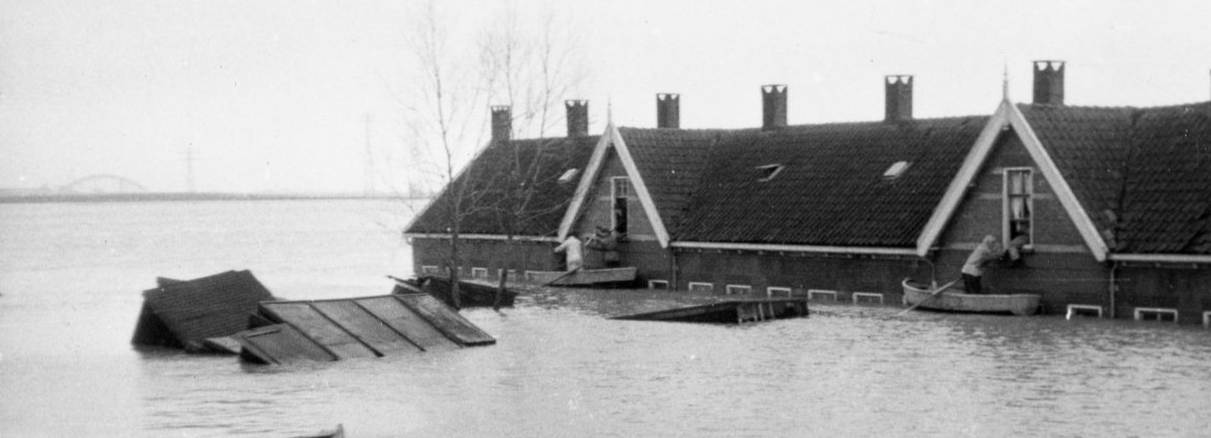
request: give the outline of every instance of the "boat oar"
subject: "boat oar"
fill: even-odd
[[[577,267],[577,268],[570,270],[563,274],[557,277],[553,280],[540,286],[544,287],[549,286],[579,271],[581,268]]]
[[[897,317],[903,315],[928,301],[933,298],[959,281],[960,280],[955,280],[945,284],[932,293],[924,299],[913,305],[896,315]]]

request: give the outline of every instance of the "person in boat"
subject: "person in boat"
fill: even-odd
[[[1004,250],[994,236],[990,235],[986,235],[981,242],[970,255],[961,269],[962,277],[967,294],[978,294],[982,293],[982,277],[988,264],[995,260],[999,259],[1004,255]]]
[[[596,229],[596,234],[588,243],[589,248],[602,252],[603,261],[606,268],[615,268],[620,266],[620,259],[617,251],[618,239],[618,235],[617,231],[599,225]]]
[[[567,271],[579,270],[583,264],[583,245],[581,240],[574,235],[570,235],[567,239],[554,249],[555,253],[565,252],[566,268]]]

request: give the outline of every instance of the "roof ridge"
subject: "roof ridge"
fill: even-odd
[[[1056,109],[1081,109],[1104,110],[1139,110],[1144,111],[1174,109],[1205,106],[1211,107],[1211,100],[1207,101],[1203,101],[1175,104],[1151,106],[1111,105],[1066,105],[1039,104],[1020,102],[1016,104],[1020,107]]]

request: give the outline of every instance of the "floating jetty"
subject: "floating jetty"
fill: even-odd
[[[629,315],[611,318],[617,320],[630,320],[707,323],[744,323],[780,319],[806,317],[809,313],[807,300],[798,298],[736,300]]]

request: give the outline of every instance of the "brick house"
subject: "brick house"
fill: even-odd
[[[912,76],[888,76],[885,81],[886,118],[872,122],[787,125],[786,86],[762,87],[763,124],[760,128],[728,130],[680,130],[677,95],[657,95],[658,128],[607,127],[601,137],[567,137],[569,161],[549,173],[578,169],[578,185],[551,191],[551,205],[567,205],[557,218],[547,219],[533,248],[522,255],[529,270],[554,267],[548,250],[562,239],[608,225],[629,237],[620,249],[624,265],[636,266],[649,287],[723,294],[796,295],[848,301],[899,302],[901,278],[948,281],[957,277],[961,263],[984,235],[992,234],[1004,242],[1020,232],[1030,237],[1023,262],[995,266],[984,279],[990,292],[1029,291],[1042,294],[1044,313],[1072,312],[1201,323],[1211,315],[1211,103],[1155,108],[1107,108],[1063,105],[1063,62],[1037,62],[1033,104],[1000,103],[992,115],[930,119],[912,118]],[[419,273],[434,253],[432,227],[426,212],[410,228]],[[487,243],[478,264],[487,272],[514,253],[495,253]]]

